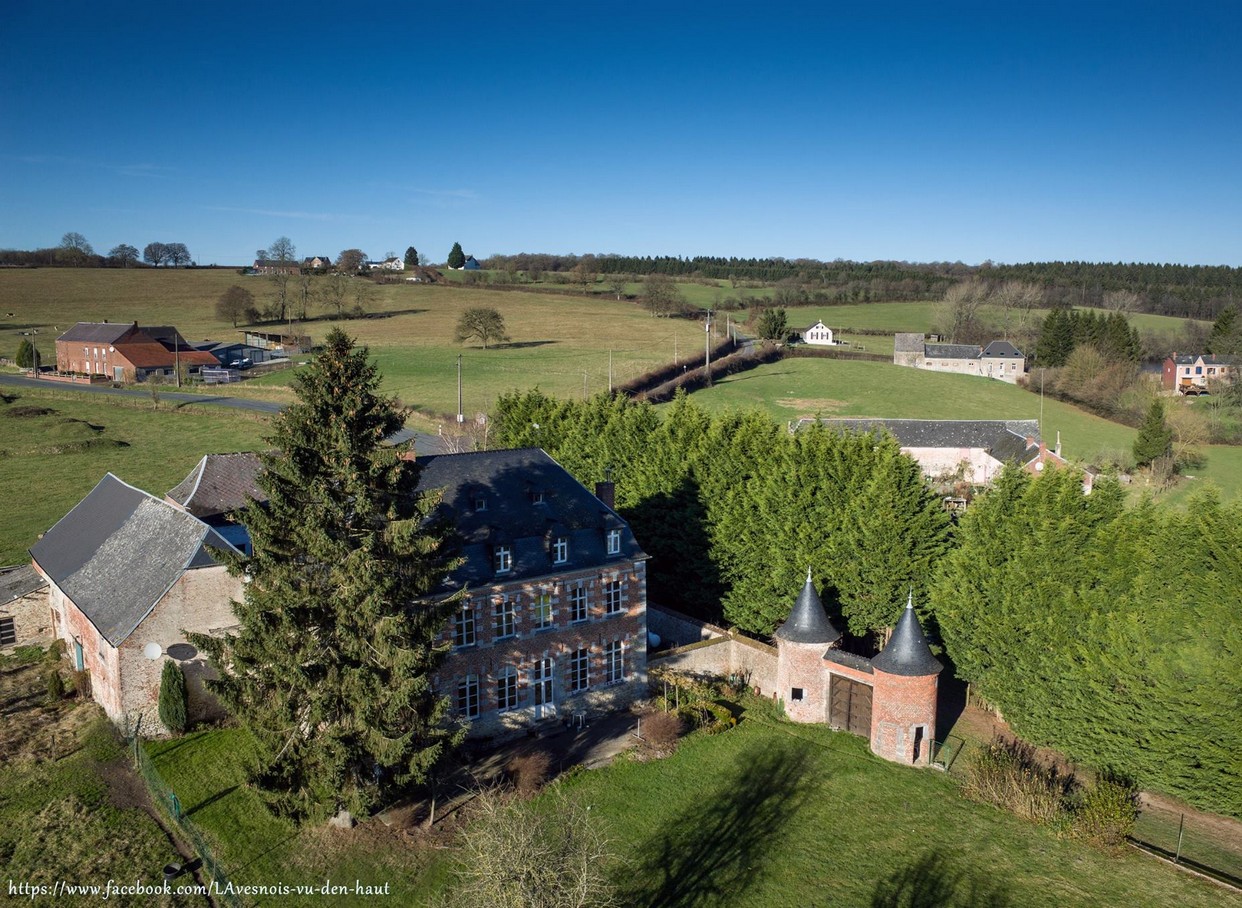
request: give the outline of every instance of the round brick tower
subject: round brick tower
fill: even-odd
[[[828,619],[808,569],[806,582],[788,619],[774,634],[778,649],[776,681],[778,697],[783,704],[786,715],[793,721],[810,723],[827,721],[827,688],[823,657],[826,650],[837,643],[841,636]]]
[[[911,596],[887,646],[872,661],[874,680],[870,747],[874,753],[886,759],[905,765],[930,765],[936,722],[938,675],[943,666],[932,654],[912,604]]]

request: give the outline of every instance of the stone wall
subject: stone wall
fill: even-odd
[[[230,602],[243,596],[241,579],[230,576],[223,565],[215,565],[185,572],[115,653],[119,666],[118,677],[119,697],[115,708],[104,707],[114,721],[132,727],[140,713],[144,735],[159,735],[169,733],[158,721],[158,695],[164,659],[174,659],[186,675],[189,719],[193,722],[218,717],[223,711],[203,683],[214,676],[205,656],[186,642],[185,631],[220,635],[238,624]],[[142,650],[149,643],[158,643],[165,654],[155,661],[146,658]]]
[[[650,656],[648,664],[690,674],[701,674],[719,677],[740,676],[759,696],[771,696],[777,691],[777,655],[775,647],[741,637],[717,637],[710,640],[696,643],[676,649],[663,651]]]
[[[13,644],[0,645],[0,651],[8,651],[15,647],[28,645],[47,646],[52,638],[49,586],[0,605],[0,618],[13,618],[16,638]]]
[[[662,647],[677,648],[699,641],[729,636],[726,630],[697,618],[692,617],[663,606],[649,603],[648,608],[648,629],[660,637]]]

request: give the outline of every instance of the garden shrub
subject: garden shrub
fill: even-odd
[[[1074,836],[1105,847],[1117,847],[1123,845],[1134,830],[1138,817],[1137,791],[1135,785],[1130,781],[1106,774],[1100,777],[1093,786],[1078,794],[1073,801],[1071,831]]]
[[[184,733],[188,725],[187,694],[183,671],[177,663],[167,660],[163,666],[158,702],[158,710],[160,721],[172,732],[177,735]]]
[[[968,765],[965,792],[970,798],[1000,807],[1028,820],[1047,825],[1060,825],[1066,818],[1066,798],[1072,786],[1072,777],[1063,776],[1055,767],[1045,766],[1036,759],[1034,747],[1016,739],[1008,739],[998,736],[990,745],[975,753]]]
[[[551,762],[549,754],[543,751],[533,751],[515,757],[509,762],[507,769],[516,791],[521,798],[532,798],[548,780]]]

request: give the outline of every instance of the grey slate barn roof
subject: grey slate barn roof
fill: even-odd
[[[220,535],[194,516],[127,484],[109,472],[96,487],[29,550],[40,569],[86,616],[108,642],[118,647],[135,629],[186,570],[215,565],[207,547],[232,548]]]
[[[856,432],[890,432],[902,448],[979,448],[998,451],[1017,457],[1017,446],[1026,451],[1026,438],[1031,437],[1037,444],[1040,439],[1038,420],[924,420],[902,419],[826,419],[818,420],[827,427]],[[1008,460],[1011,456],[997,456],[1001,460]]]
[[[1191,365],[1197,362],[1201,355],[1205,365],[1234,365],[1237,361],[1237,357],[1231,355],[1197,354],[1179,354],[1169,358],[1179,365]]]
[[[167,497],[181,506],[192,515],[203,519],[229,514],[245,508],[253,500],[266,501],[266,494],[258,487],[256,477],[263,468],[258,454],[251,452],[242,453],[205,455],[183,481],[167,493]]]
[[[989,357],[998,357],[1023,358],[1023,354],[1015,347],[1007,341],[1001,340],[994,340],[985,347],[982,352],[982,356]]]
[[[47,586],[47,581],[29,564],[9,567],[0,568],[0,606],[21,598]]]
[[[445,589],[540,577],[584,568],[647,558],[624,520],[591,493],[542,449],[521,449],[438,455],[417,458],[422,467],[419,490],[443,489],[443,498],[437,512],[455,527],[465,561],[452,575]],[[497,576],[493,566],[494,549],[501,544],[511,548],[512,570]],[[568,563],[554,565],[552,547],[558,535],[569,538]],[[621,552],[615,556],[606,554],[606,533],[608,529],[621,530]]]
[[[924,358],[969,359],[979,358],[981,349],[978,345],[960,344],[925,344],[924,349]]]
[[[895,353],[923,353],[925,337],[922,333],[908,333],[900,332],[895,334],[894,341],[894,349]]]
[[[789,618],[774,632],[774,637],[793,643],[822,644],[829,644],[839,639],[841,635],[833,626],[827,616],[808,569],[807,578]]]
[[[887,645],[882,652],[871,660],[874,668],[889,674],[908,676],[922,676],[938,674],[944,667],[932,654],[913,607],[911,597]]]
[[[130,323],[92,323],[80,322],[57,338],[58,341],[106,344],[114,343],[118,339],[135,326]]]

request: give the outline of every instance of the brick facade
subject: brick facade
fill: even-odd
[[[563,720],[578,712],[605,711],[631,702],[644,694],[646,683],[646,564],[640,560],[619,563],[473,589],[465,605],[473,622],[473,641],[454,646],[437,675],[437,688],[448,697],[458,717],[469,722],[471,736],[512,734],[543,722]],[[585,617],[575,620],[569,594],[578,588],[586,592]],[[513,676],[516,689],[512,705],[501,705],[501,678]],[[463,618],[455,616],[445,629],[441,640],[453,645]],[[620,584],[619,608],[609,609],[608,593]],[[543,596],[551,613],[546,627],[539,627]],[[585,649],[585,666],[576,664],[575,656]],[[547,681],[537,696],[534,687],[545,676]],[[585,667],[585,678],[573,670]],[[469,715],[477,701],[477,715]]]
[[[912,676],[893,675],[876,669],[874,673],[874,692],[870,743],[872,751],[883,758],[906,765],[930,765],[936,724],[936,708],[938,692],[938,675]]]

